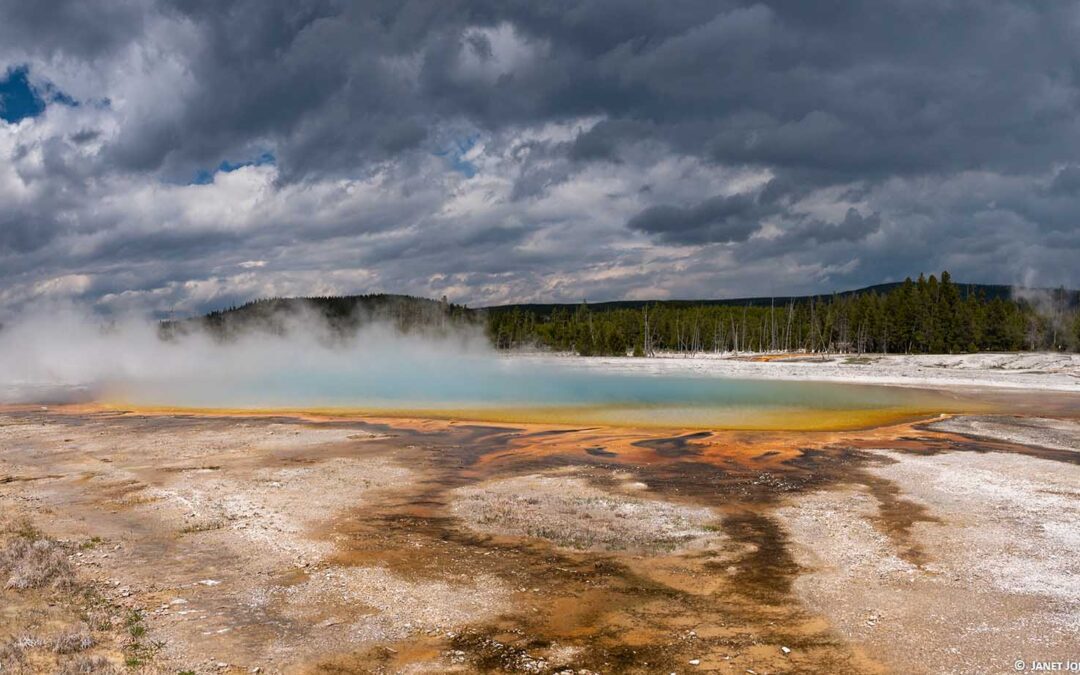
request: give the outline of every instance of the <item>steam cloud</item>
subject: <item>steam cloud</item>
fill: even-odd
[[[366,322],[354,335],[333,335],[323,319],[311,312],[290,317],[282,334],[250,331],[224,342],[202,329],[185,331],[170,339],[162,339],[157,322],[131,317],[105,320],[70,306],[23,314],[0,331],[0,403],[37,402],[94,399],[154,405],[176,405],[202,407],[262,407],[304,405],[358,405],[371,402],[436,403],[449,396],[460,397],[489,377],[496,377],[504,366],[479,332],[463,328],[443,334],[403,334],[383,322]]]

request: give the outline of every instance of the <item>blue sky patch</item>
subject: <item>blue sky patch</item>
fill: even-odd
[[[11,123],[17,123],[23,119],[36,117],[43,113],[47,105],[53,103],[74,107],[78,106],[79,102],[52,84],[47,82],[36,87],[31,84],[29,76],[29,67],[25,65],[10,67],[0,81],[0,118]]]
[[[49,103],[56,103],[72,107],[77,107],[80,105],[78,101],[56,87],[50,83],[46,84],[45,93],[46,98]]]
[[[218,173],[228,173],[247,166],[260,166],[276,163],[276,158],[272,152],[265,152],[255,158],[250,160],[237,162],[223,161],[213,170],[199,169],[195,173],[189,184],[202,185],[211,184],[214,180],[214,176]]]
[[[10,123],[16,123],[29,117],[35,117],[41,114],[45,108],[45,102],[30,84],[27,66],[22,66],[9,69],[0,81],[0,119]]]
[[[476,166],[469,161],[463,158],[476,144],[479,138],[479,134],[473,134],[454,141],[453,147],[440,151],[434,153],[435,156],[443,157],[449,164],[451,169],[466,176],[467,178],[471,178],[475,176],[478,170]]]

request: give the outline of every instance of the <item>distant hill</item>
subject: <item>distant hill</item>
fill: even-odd
[[[582,303],[519,303],[472,308],[462,305],[415,296],[396,294],[366,294],[360,295],[260,299],[237,306],[210,312],[200,317],[175,321],[164,321],[163,325],[177,327],[199,324],[207,327],[226,331],[235,326],[256,327],[273,330],[279,327],[283,316],[298,316],[302,311],[315,310],[337,327],[346,328],[354,326],[366,319],[383,319],[416,321],[439,320],[446,315],[478,321],[480,312],[502,312],[518,310],[541,315],[549,314],[557,309],[575,309]],[[890,282],[835,293],[795,296],[762,296],[716,299],[634,300],[593,302],[587,303],[590,310],[640,309],[646,306],[673,308],[737,306],[742,307],[764,307],[825,301],[837,297],[842,298],[872,293],[884,295],[900,287],[903,282]],[[962,298],[974,295],[988,300],[1012,298],[1013,286],[997,284],[955,284]],[[1070,307],[1080,306],[1080,291],[1066,289],[1066,305]],[[1030,289],[1042,293],[1062,293],[1054,289]]]
[[[325,321],[334,332],[351,333],[366,323],[387,321],[406,333],[417,329],[476,323],[481,320],[475,311],[448,301],[393,294],[368,294],[363,295],[261,299],[192,318],[161,323],[161,335],[169,338],[199,329],[206,330],[220,338],[231,338],[241,333],[253,331],[280,334],[287,332],[291,325],[308,321],[312,317],[318,317]]]
[[[848,297],[871,293],[883,295],[901,286],[903,282],[890,282],[836,293],[796,296],[761,296],[721,299],[677,300],[640,300],[593,302],[588,303],[589,308],[598,311],[613,309],[640,309],[646,306],[681,308],[704,306],[735,306],[764,307],[824,301],[836,297]],[[963,298],[969,295],[981,295],[987,300],[1011,298],[1012,287],[1007,285],[985,284],[956,284]],[[517,303],[485,307],[486,311],[501,312],[517,309],[540,314],[547,314],[559,308],[574,308],[582,303]],[[1073,295],[1073,306],[1079,302],[1078,291],[1066,291]]]
[[[161,335],[167,339],[202,329],[225,341],[247,332],[285,334],[294,329],[329,326],[328,340],[351,335],[367,323],[389,324],[403,332],[445,335],[463,328],[485,332],[493,345],[499,349],[536,348],[590,355],[650,354],[656,351],[827,351],[856,352],[873,351],[931,353],[989,350],[1080,349],[1080,291],[1060,289],[1028,289],[1015,293],[1009,285],[955,284],[945,272],[939,281],[934,275],[911,282],[881,284],[844,292],[813,295],[694,300],[622,301],[591,303],[524,303],[471,309],[463,305],[411,296],[383,294],[260,300],[184,320],[162,322]]]

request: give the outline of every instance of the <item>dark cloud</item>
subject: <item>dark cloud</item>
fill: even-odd
[[[0,255],[7,254],[20,254],[35,250],[46,244],[53,238],[60,228],[57,222],[34,212],[20,209],[9,210],[0,215]]]
[[[1056,174],[1050,186],[1049,190],[1050,194],[1057,196],[1075,196],[1080,197],[1080,166],[1074,165],[1068,165]]]
[[[27,55],[61,55],[72,58],[95,59],[139,37],[143,29],[144,4],[138,0],[111,0],[107,3],[88,3],[77,0],[35,0],[31,2],[20,0],[0,0],[0,43],[9,48],[18,48]]]
[[[865,217],[853,208],[849,208],[843,219],[836,223],[828,222],[813,218],[806,218],[795,222],[785,227],[778,235],[753,241],[738,251],[738,257],[743,260],[771,258],[796,251],[814,251],[821,254],[827,246],[856,243],[881,229],[881,219],[877,213]]]
[[[761,218],[770,213],[770,209],[763,208],[754,197],[740,194],[732,196],[716,196],[689,207],[662,205],[650,207],[631,218],[626,224],[630,229],[658,236],[661,241],[682,244],[726,243],[745,241],[759,226]]]
[[[101,133],[99,130],[89,129],[83,129],[70,135],[69,138],[72,142],[79,145],[90,142],[100,137]]]
[[[786,231],[784,237],[790,238],[802,244],[811,243],[824,243],[842,241],[858,241],[879,230],[881,223],[878,214],[863,216],[854,209],[849,209],[841,222],[835,224],[814,220],[802,223]]]
[[[783,276],[795,291],[858,285],[949,266],[955,276],[1010,283],[1032,276],[1080,286],[1077,267],[1063,262],[1063,251],[1075,251],[1080,203],[1080,16],[1073,0],[928,1],[567,0],[120,0],[102,5],[71,0],[0,1],[0,73],[17,72],[38,105],[18,128],[0,122],[0,305],[14,303],[40,280],[83,274],[86,294],[128,283],[129,294],[180,299],[318,287],[307,272],[330,269],[335,283],[500,300],[678,292],[683,295],[748,292]],[[671,258],[653,244],[678,244],[688,249]],[[162,274],[127,273],[162,260]],[[272,260],[276,263],[237,268],[239,262]]]
[[[829,3],[808,8],[797,2],[680,2],[678,7],[643,1],[584,0],[560,3],[415,1],[350,4],[332,0],[204,2],[173,0],[157,10],[189,23],[197,33],[188,65],[195,85],[177,101],[172,116],[141,120],[124,129],[114,150],[115,160],[130,169],[151,170],[188,163],[214,164],[257,142],[274,142],[284,167],[294,179],[326,171],[345,171],[419,146],[436,126],[458,116],[487,129],[589,114],[607,118],[571,146],[578,159],[610,158],[620,144],[650,136],[717,161],[839,172],[850,178],[969,168],[1029,168],[1080,152],[1080,124],[1075,113],[1077,45],[1073,2]],[[147,19],[135,4],[110,3],[110,11],[89,10],[83,3],[5,3],[0,12],[23,43],[29,33],[67,53],[91,57],[138,36]]]

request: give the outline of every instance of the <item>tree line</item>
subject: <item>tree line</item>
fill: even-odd
[[[226,341],[250,330],[282,334],[297,326],[309,326],[313,318],[321,319],[332,335],[349,336],[368,323],[391,325],[400,332],[438,335],[483,330],[496,349],[538,349],[589,355],[648,355],[660,352],[699,353],[794,352],[825,353],[955,353],[981,351],[1080,350],[1080,293],[1061,289],[1011,293],[1007,286],[957,285],[947,273],[841,294],[772,300],[623,302],[571,305],[513,305],[482,309],[417,297],[383,294],[259,300],[191,319],[162,322],[160,333],[166,340],[200,329]]]
[[[1075,291],[1042,291],[1019,297],[989,297],[982,289],[955,285],[947,271],[938,276],[911,278],[883,293],[873,290],[832,296],[791,299],[781,303],[734,305],[658,302],[637,307],[547,306],[509,306],[486,311],[486,330],[493,344],[500,349],[536,348],[590,355],[647,355],[662,351],[691,353],[712,352],[955,353],[985,351],[1044,350],[1080,350],[1080,318]]]

